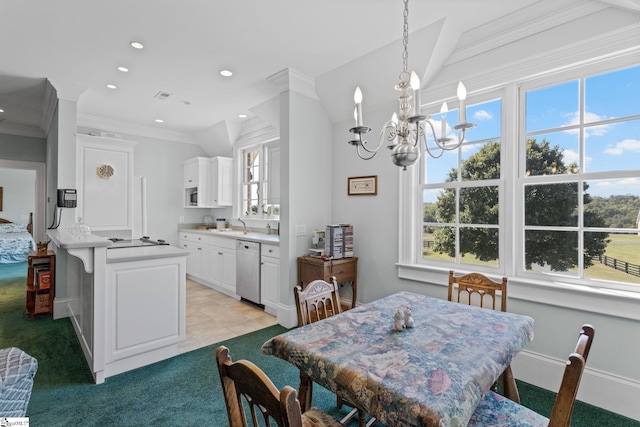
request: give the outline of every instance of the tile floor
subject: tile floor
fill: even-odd
[[[186,293],[187,321],[187,339],[179,344],[179,352],[183,353],[270,326],[275,325],[277,321],[276,317],[265,312],[261,309],[250,304],[235,299],[207,287],[197,282],[187,279]]]

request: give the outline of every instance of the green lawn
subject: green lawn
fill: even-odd
[[[605,253],[606,256],[610,257],[633,264],[640,265],[640,236],[636,235],[614,235],[609,236],[611,241],[607,246]],[[640,278],[601,264],[596,261],[594,265],[585,270],[585,276],[589,278],[640,284]],[[454,262],[454,259],[445,254],[441,254],[426,248],[423,251],[423,259]],[[499,265],[498,261],[483,262],[477,259],[472,255],[468,254],[462,257],[461,262],[465,264],[476,265],[484,265],[494,267]],[[424,237],[425,241],[433,240],[433,236],[425,232]]]

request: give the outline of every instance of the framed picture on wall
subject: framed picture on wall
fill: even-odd
[[[3,187],[0,187],[0,211],[4,210],[3,209]]]
[[[377,176],[363,176],[359,177],[348,177],[348,195],[377,195]]]

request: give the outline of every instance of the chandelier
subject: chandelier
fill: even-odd
[[[348,143],[354,145],[360,158],[366,160],[372,159],[381,147],[384,141],[388,141],[392,160],[395,165],[405,169],[417,161],[420,155],[420,141],[424,142],[425,152],[433,158],[440,158],[445,151],[457,149],[464,141],[466,130],[477,126],[466,122],[466,111],[465,106],[466,90],[461,81],[458,85],[457,94],[460,103],[459,108],[459,117],[460,123],[452,127],[458,132],[457,140],[446,135],[446,119],[445,114],[448,109],[446,102],[442,105],[441,114],[441,134],[438,138],[430,116],[421,114],[420,107],[420,80],[415,71],[408,72],[408,0],[404,0],[404,7],[403,48],[402,59],[403,69],[399,76],[399,82],[395,85],[395,89],[400,92],[399,100],[399,113],[394,112],[392,117],[382,128],[377,146],[373,148],[367,145],[367,141],[363,139],[363,135],[369,132],[371,128],[363,125],[362,104],[362,92],[358,86],[355,91],[354,98],[356,106],[354,113],[356,126],[350,129],[355,138]],[[427,124],[430,128],[435,146],[429,148],[425,131]]]

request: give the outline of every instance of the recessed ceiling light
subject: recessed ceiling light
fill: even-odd
[[[155,119],[155,122],[160,123],[164,123],[164,120],[160,119]]]
[[[118,66],[117,69],[118,70],[125,73],[129,71],[130,70],[126,67],[122,66]]]
[[[112,84],[106,84],[106,87],[110,89],[116,89],[117,87],[116,85]]]
[[[220,75],[226,77],[231,77],[233,74],[233,72],[227,69],[223,69],[219,71]]]
[[[142,43],[135,41],[131,41],[130,44],[133,48],[138,49],[143,49],[144,45]]]
[[[249,117],[245,114],[239,114],[238,117],[240,118],[244,118],[242,119]]]
[[[191,102],[190,102],[186,100],[184,100],[180,101],[181,104],[186,105],[191,105]]]
[[[0,109],[0,113],[3,113],[5,111],[2,109]]]

